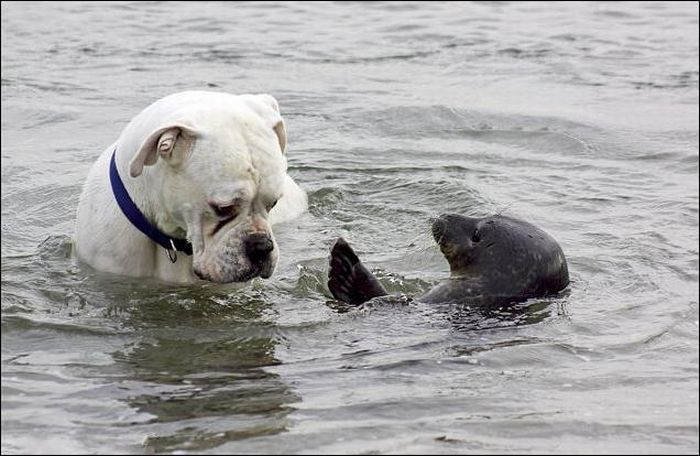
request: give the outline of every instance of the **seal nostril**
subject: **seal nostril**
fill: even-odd
[[[476,229],[472,235],[471,240],[476,243],[480,241],[481,240],[481,236],[479,231],[477,230]]]

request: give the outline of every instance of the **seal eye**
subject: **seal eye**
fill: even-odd
[[[475,230],[471,238],[472,242],[479,242],[481,239],[481,235],[479,231],[477,230]]]

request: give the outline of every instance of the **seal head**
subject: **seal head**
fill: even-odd
[[[558,292],[569,284],[568,268],[565,257],[559,245],[551,236],[528,222],[500,215],[481,218],[468,217],[455,214],[447,214],[439,217],[433,222],[432,231],[435,240],[450,266],[451,275],[449,280],[442,283],[421,298],[425,301],[457,300],[460,295],[467,298],[477,295],[497,301],[515,301]]]

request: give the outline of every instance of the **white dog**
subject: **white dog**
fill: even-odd
[[[168,96],[155,102],[138,115],[125,127],[117,141],[103,152],[88,174],[78,206],[74,247],[78,258],[99,270],[133,276],[153,277],[172,282],[191,282],[199,278],[215,282],[243,282],[258,276],[268,279],[274,270],[278,257],[277,245],[269,225],[299,216],[307,207],[307,196],[287,174],[286,147],[286,129],[276,100],[268,94],[237,96],[225,93],[190,91]]]

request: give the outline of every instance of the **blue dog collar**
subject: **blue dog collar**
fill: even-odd
[[[192,255],[192,246],[190,242],[184,239],[173,238],[162,233],[157,227],[147,220],[130,197],[120,177],[115,163],[116,147],[111,157],[110,168],[110,181],[113,194],[117,202],[123,213],[133,225],[152,240],[157,243],[165,249],[171,261],[175,262],[177,258],[175,251],[183,252],[187,255]]]

